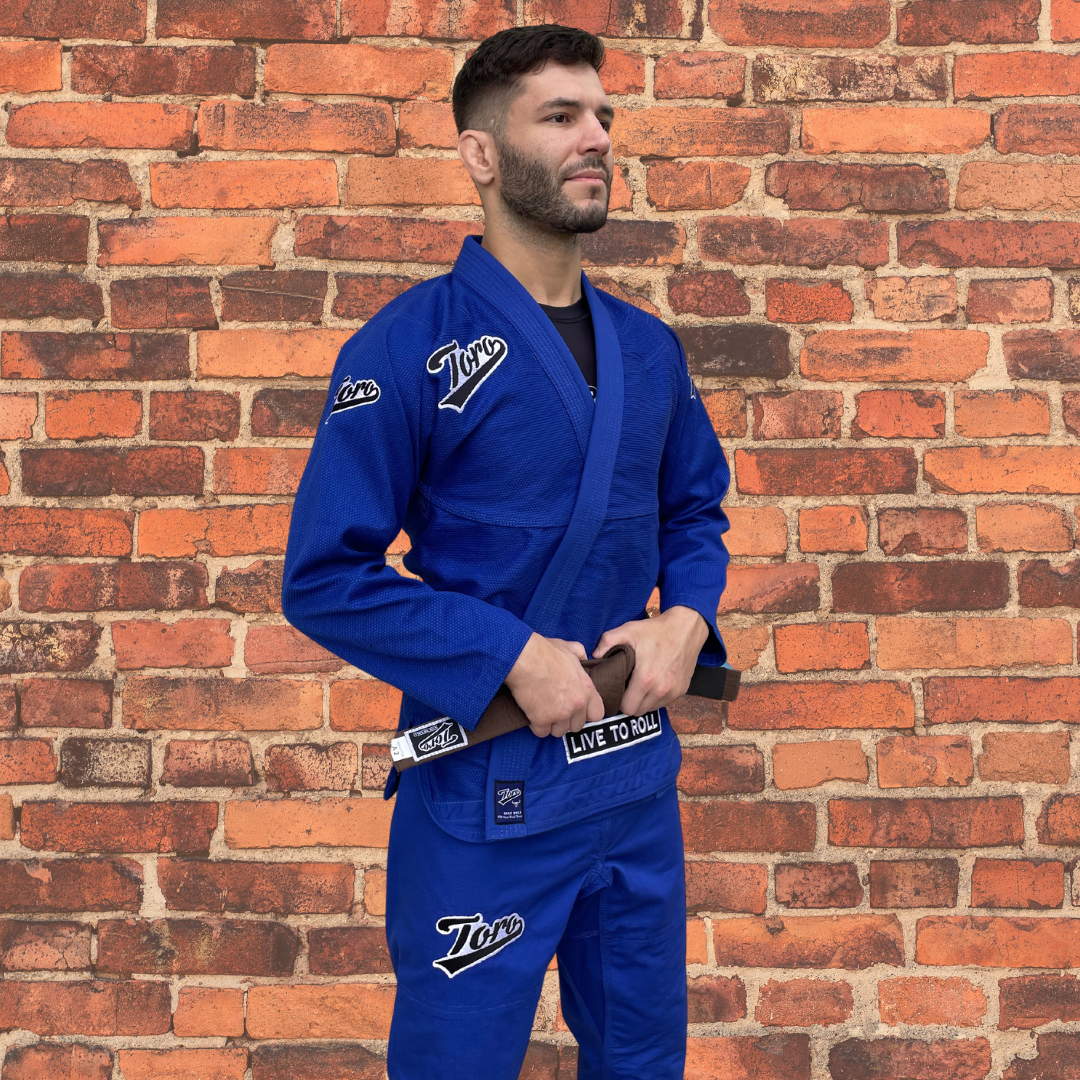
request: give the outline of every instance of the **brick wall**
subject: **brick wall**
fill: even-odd
[[[381,929],[389,807],[379,797],[397,696],[290,630],[280,615],[280,577],[290,506],[337,349],[362,321],[415,280],[442,272],[480,219],[476,196],[456,158],[447,91],[475,41],[516,21],[566,20],[606,36],[619,168],[609,226],[584,243],[594,281],[676,325],[733,471],[730,583],[720,616],[746,688],[727,718],[697,701],[672,710],[684,739],[691,1025],[689,1077],[743,1080],[1067,1080],[1080,1054],[1080,948],[1080,799],[1069,735],[1080,714],[1075,648],[1080,562],[1073,557],[1080,478],[1080,289],[1080,1],[1068,0],[658,0],[55,0],[0,3],[0,330],[0,728],[0,927],[2,1079],[357,1080],[380,1077],[394,986]],[[567,1080],[575,1059],[549,972],[525,1076]]]

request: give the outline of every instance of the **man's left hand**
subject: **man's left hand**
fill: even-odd
[[[597,659],[617,644],[628,644],[634,648],[636,657],[635,669],[622,699],[621,710],[629,716],[638,716],[668,705],[687,692],[700,651],[708,638],[709,628],[699,612],[684,606],[673,606],[656,617],[627,622],[604,633],[593,654]]]

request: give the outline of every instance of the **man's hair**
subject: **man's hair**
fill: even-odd
[[[467,129],[485,130],[495,133],[500,129],[512,95],[522,76],[538,71],[549,61],[569,66],[585,64],[598,71],[604,59],[604,46],[596,36],[580,29],[549,24],[506,29],[486,39],[466,61],[454,82],[452,98],[454,119],[459,133]]]

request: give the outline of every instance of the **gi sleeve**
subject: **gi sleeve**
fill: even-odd
[[[689,375],[681,343],[672,335],[678,351],[675,412],[664,450],[659,477],[659,538],[660,566],[659,585],[661,611],[680,604],[698,611],[710,628],[709,639],[702,651],[701,662],[709,666],[722,664],[727,657],[716,624],[717,609],[725,584],[729,557],[721,536],[730,526],[721,504],[730,483],[730,469],[702,402]]]
[[[400,318],[383,333],[373,333],[375,320],[343,346],[333,374],[330,394],[294,504],[284,570],[282,604],[288,621],[336,655],[472,729],[503,682],[532,632],[515,615],[470,595],[436,590],[419,580],[404,577],[386,563],[385,552],[399,532],[417,485],[423,457],[424,362],[412,356],[394,363],[392,341],[416,340],[415,326],[395,328]]]

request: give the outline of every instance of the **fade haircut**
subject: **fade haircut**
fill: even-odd
[[[452,97],[454,119],[459,133],[468,129],[488,131],[493,134],[500,134],[507,110],[523,75],[538,72],[548,61],[570,66],[586,64],[598,72],[604,57],[604,46],[597,37],[583,30],[551,24],[537,26],[509,28],[486,39],[466,61],[454,82]]]

